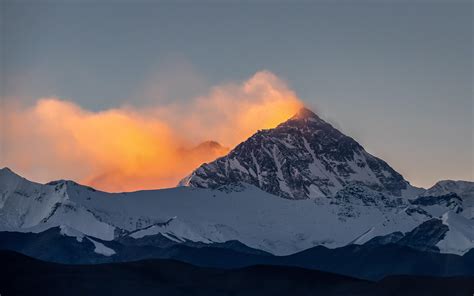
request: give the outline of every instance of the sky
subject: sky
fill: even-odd
[[[72,143],[102,147],[90,133],[96,130],[130,124],[132,131],[146,131],[140,138],[151,150],[155,145],[153,137],[169,138],[175,147],[194,145],[201,140],[217,140],[230,148],[254,130],[268,127],[287,116],[301,104],[306,105],[343,132],[357,140],[371,153],[385,160],[415,186],[429,187],[441,179],[474,180],[473,33],[473,1],[317,1],[307,2],[261,1],[187,2],[106,0],[24,1],[3,0],[0,5],[0,53],[1,139],[0,162],[35,180],[44,182],[51,178],[71,178],[91,182],[81,170],[96,170],[97,161],[84,167],[82,158],[76,155],[73,161],[60,154],[75,148]],[[253,123],[249,127],[219,108],[229,108]],[[103,159],[102,153],[84,148],[73,152]],[[80,130],[72,140],[66,137],[68,129],[58,130],[66,120],[68,128]],[[215,129],[218,123],[207,120],[217,113],[227,129]],[[254,116],[258,109],[279,114],[260,119]],[[113,139],[103,146],[116,152],[123,148]],[[69,143],[53,149],[49,143],[58,137]],[[244,130],[237,139],[228,137],[235,129]],[[111,159],[105,166],[111,170],[120,164]],[[41,162],[29,159],[37,152]],[[184,167],[174,173],[181,175],[188,169]],[[178,177],[173,175],[165,186]]]

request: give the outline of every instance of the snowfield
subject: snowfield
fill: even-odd
[[[0,172],[0,192],[3,206],[0,210],[0,231],[40,232],[55,226],[61,226],[65,234],[82,240],[82,234],[104,240],[112,240],[121,234],[136,238],[162,233],[165,237],[178,242],[186,240],[207,243],[237,240],[251,247],[260,249],[279,255],[291,254],[318,245],[334,248],[351,243],[363,243],[376,236],[388,234],[396,231],[407,232],[431,217],[428,213],[423,214],[418,205],[413,205],[406,199],[389,196],[358,186],[341,191],[336,197],[295,200],[280,198],[265,192],[251,185],[244,185],[238,190],[218,190],[184,187],[168,189],[114,194],[97,191],[70,181],[59,181],[43,185],[31,182],[4,168]],[[450,238],[459,240],[458,230],[445,238],[448,242],[440,242],[439,246],[442,250],[459,253],[473,245],[464,239],[462,247],[453,249]],[[107,250],[96,244],[98,251],[108,255],[114,250]],[[456,228],[469,233],[472,229],[460,228],[457,221]],[[437,213],[443,212],[441,205],[436,208]],[[450,212],[450,217],[461,216]],[[468,241],[473,236],[463,235]],[[445,212],[449,211],[450,207],[445,207]]]

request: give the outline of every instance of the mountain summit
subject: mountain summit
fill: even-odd
[[[305,107],[301,108],[290,120],[320,120],[320,118],[312,111]]]
[[[228,155],[206,164],[202,165],[181,181],[179,185],[213,189],[240,183],[247,183],[258,187],[267,192],[289,199],[301,199],[334,196],[338,191],[351,184],[363,185],[371,189],[399,197],[410,185],[403,177],[382,160],[370,154],[358,143],[353,139],[345,135],[307,108],[302,108],[299,112],[285,122],[272,129],[259,131],[244,142],[235,147]]]

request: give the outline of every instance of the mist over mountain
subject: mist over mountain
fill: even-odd
[[[214,189],[224,186],[241,182],[254,185],[269,193],[291,199],[301,199],[333,196],[344,187],[351,184],[360,184],[374,190],[395,196],[399,196],[419,192],[414,188],[397,172],[382,160],[366,152],[364,148],[353,139],[343,134],[307,108],[302,108],[299,112],[287,121],[272,129],[259,131],[247,140],[240,144],[227,155],[215,161],[201,166],[180,182],[180,185]]]
[[[46,184],[33,183],[7,168],[0,169],[0,249],[12,250],[43,260],[66,263],[104,263],[157,258],[174,259],[206,267],[235,268],[257,264],[289,265],[328,271],[369,279],[379,279],[389,275],[402,274],[443,276],[452,275],[474,275],[469,265],[474,247],[474,183],[466,181],[441,181],[429,189],[415,188],[384,161],[370,154],[352,138],[343,134],[308,109],[303,108],[295,115],[275,128],[259,131],[230,151],[215,141],[205,142],[191,149],[179,151],[186,158],[194,154],[226,154],[214,161],[203,164],[184,178],[177,188],[119,193],[107,193],[66,180],[53,181]],[[363,263],[367,267],[353,269]],[[452,264],[443,265],[448,258]]]

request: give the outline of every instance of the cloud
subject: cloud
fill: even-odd
[[[186,103],[181,102],[149,107],[132,107],[128,106],[96,112],[85,110],[73,102],[56,98],[41,98],[33,106],[27,107],[9,105],[5,107],[5,128],[2,140],[4,163],[29,178],[43,182],[60,178],[70,179],[108,191],[125,191],[169,187],[175,186],[178,181],[202,163],[211,161],[229,151],[216,145],[206,145],[193,149],[198,144],[204,141],[213,140],[231,148],[247,138],[260,129],[271,128],[293,115],[302,105],[294,92],[281,80],[270,72],[261,71],[242,83],[227,84],[212,88],[207,95],[194,98]]]

